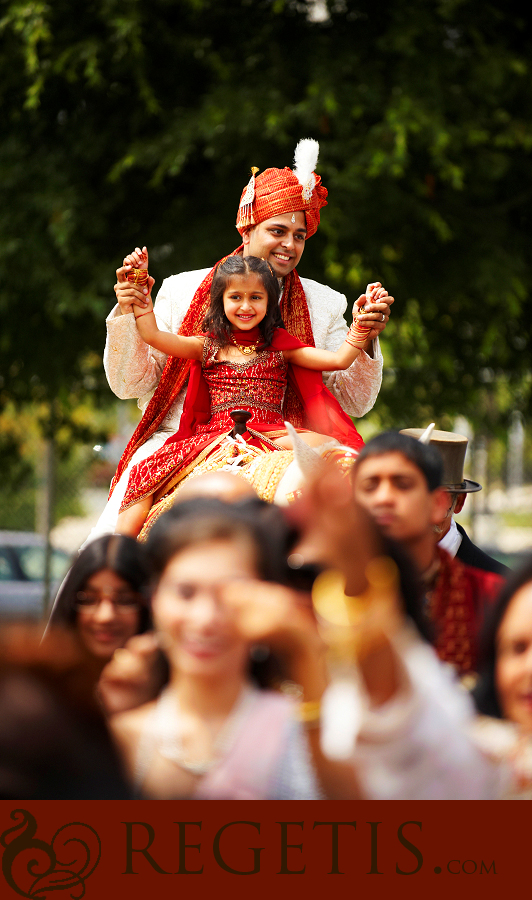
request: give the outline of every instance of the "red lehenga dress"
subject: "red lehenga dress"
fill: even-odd
[[[336,437],[341,443],[358,450],[364,444],[352,422],[323,384],[321,373],[287,364],[281,350],[304,345],[281,328],[276,330],[272,344],[247,362],[220,361],[215,358],[222,346],[209,335],[205,338],[202,363],[192,363],[187,396],[179,430],[156,452],[136,465],[131,471],[128,485],[121,508],[122,512],[148,495],[154,495],[154,503],[174,490],[177,484],[197,465],[214,452],[231,432],[235,424],[229,413],[235,409],[248,410],[252,414],[243,437],[247,444],[266,452],[274,452],[284,449],[275,444],[275,439],[285,434],[283,403],[288,379],[303,403],[309,429]]]

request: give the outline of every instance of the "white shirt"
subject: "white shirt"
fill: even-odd
[[[451,517],[451,525],[449,530],[445,536],[438,542],[438,545],[449,553],[451,557],[455,557],[462,541],[462,536],[458,530],[454,517]]]

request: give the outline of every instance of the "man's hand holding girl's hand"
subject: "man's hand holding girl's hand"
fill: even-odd
[[[117,282],[114,287],[116,298],[122,314],[134,312],[136,307],[141,311],[150,311],[151,293],[155,280],[149,275],[146,285],[137,284],[127,279],[134,269],[147,270],[148,266],[148,252],[146,247],[141,249],[137,247],[133,252],[124,258],[122,266],[116,270]]]

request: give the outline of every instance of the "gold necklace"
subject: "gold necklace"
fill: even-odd
[[[238,344],[233,335],[231,335],[232,342],[243,355],[250,355],[255,352],[260,342],[256,344],[248,345],[250,346]]]

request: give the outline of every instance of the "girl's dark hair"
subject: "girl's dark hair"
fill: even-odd
[[[138,593],[145,599],[140,611],[139,634],[151,628],[151,615],[149,601],[149,569],[144,547],[131,537],[117,534],[107,534],[95,539],[84,548],[75,560],[60,589],[50,617],[50,626],[60,626],[75,627],[77,614],[75,603],[77,593],[83,590],[89,578],[103,569],[109,569],[126,581],[134,592]]]
[[[497,693],[496,684],[497,638],[502,621],[515,594],[524,586],[532,581],[532,554],[517,571],[512,573],[502,588],[495,603],[487,615],[480,637],[479,662],[479,678],[472,692],[472,696],[479,713],[498,718],[504,718]]]
[[[278,327],[284,327],[279,308],[279,284],[273,269],[268,262],[258,257],[234,255],[219,263],[213,275],[210,294],[210,305],[203,323],[202,330],[212,335],[220,344],[225,345],[231,342],[232,328],[224,312],[223,294],[233,276],[246,276],[250,274],[255,274],[259,276],[267,293],[268,303],[265,317],[259,325],[259,329],[265,346],[270,346],[274,330]]]

